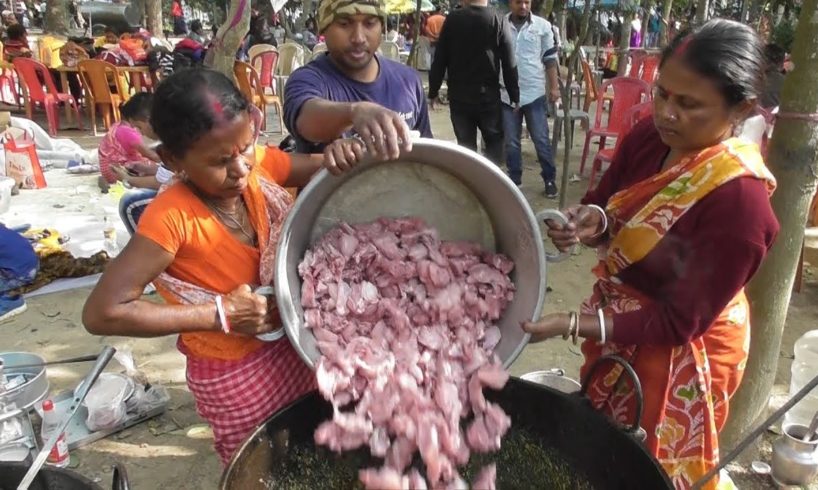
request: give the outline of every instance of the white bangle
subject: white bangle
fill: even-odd
[[[602,344],[606,343],[606,328],[604,315],[602,307],[597,310],[600,335],[600,343]]]
[[[231,331],[229,323],[226,317],[222,296],[217,296],[215,300],[216,304],[217,312],[221,326],[222,331],[226,334],[229,334]]]
[[[591,237],[589,238],[596,238],[600,236],[607,231],[608,225],[608,221],[607,216],[604,210],[599,206],[591,204],[588,207],[599,212],[602,218],[602,226],[601,230]]]

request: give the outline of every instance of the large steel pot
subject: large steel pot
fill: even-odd
[[[530,338],[520,327],[521,322],[540,318],[546,286],[546,261],[540,229],[536,218],[523,194],[498,167],[477,153],[446,141],[420,139],[395,162],[381,163],[364,162],[353,170],[336,177],[325,171],[319,172],[299,196],[282,229],[275,266],[275,282],[278,306],[286,333],[303,360],[313,367],[319,356],[312,333],[305,328],[301,303],[301,280],[297,268],[306,250],[328,231],[342,222],[355,223],[369,222],[381,217],[419,217],[439,230],[441,238],[447,240],[466,240],[479,243],[485,248],[507,254],[515,263],[512,279],[518,290],[499,323],[503,338],[495,351],[506,367],[515,360]]]
[[[514,458],[493,455],[490,460],[497,460],[497,488],[528,489],[582,488],[607,489],[644,489],[657,490],[673,488],[664,470],[632,433],[624,432],[592,407],[581,394],[568,395],[549,387],[511,377],[503,391],[486,393],[488,399],[500,404],[512,419],[511,429],[504,439],[502,451],[510,451]],[[333,481],[332,488],[339,489],[355,488],[357,469],[364,467],[380,467],[381,460],[369,456],[367,450],[359,450],[338,455],[313,445],[313,434],[318,424],[332,417],[333,408],[315,392],[273,415],[244,442],[223,474],[220,485],[220,490],[244,490],[286,488],[309,488],[306,480],[292,481],[291,468],[307,464],[301,459],[305,446],[316,455],[312,460],[330,466],[332,472],[347,476]],[[543,478],[545,473],[534,470],[545,462],[534,458],[538,452],[512,447],[520,433],[531,434],[528,443],[542,448],[562,471],[557,478]]]
[[[22,410],[30,410],[47,396],[50,388],[45,366],[37,366],[21,368],[16,368],[12,366],[19,365],[45,364],[45,359],[37,354],[24,352],[0,353],[0,372],[10,377],[16,375],[22,374],[28,379],[25,383],[5,392],[0,391],[0,405],[6,405],[14,403],[16,407]]]
[[[67,469],[46,466],[42,468],[30,487],[30,490],[105,490],[102,486],[75,472]],[[0,462],[0,490],[15,490],[29,468],[29,464],[23,463]],[[110,489],[115,490],[130,490],[130,485],[126,472],[121,465],[115,464],[113,471],[113,479]]]

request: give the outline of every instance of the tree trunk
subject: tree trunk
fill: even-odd
[[[634,10],[630,7],[625,13],[620,32],[620,42],[618,48],[618,55],[617,76],[624,76],[627,70],[629,49],[630,45],[631,26],[634,16]]]
[[[162,9],[162,4],[161,0],[146,0],[146,28],[155,37],[163,38],[164,36]]]
[[[782,335],[802,244],[807,216],[818,174],[818,121],[787,116],[787,114],[813,115],[818,112],[818,59],[814,55],[818,50],[818,24],[812,19],[818,8],[818,0],[804,0],[791,53],[795,68],[784,81],[781,96],[781,111],[769,149],[768,166],[777,179],[778,187],[772,199],[772,205],[781,226],[776,242],[747,289],[751,305],[752,330],[750,351],[743,382],[731,402],[729,420],[721,435],[723,448],[732,447],[767,406],[777,367]]]
[[[571,100],[571,87],[574,75],[578,71],[580,55],[580,47],[588,44],[590,32],[591,8],[591,4],[590,0],[586,0],[576,42],[568,61],[568,71],[564,85],[560,80],[561,88],[561,102],[566,115],[570,114]],[[569,184],[569,170],[573,131],[572,130],[573,122],[569,117],[565,117],[562,122],[563,124],[564,146],[564,156],[562,168],[561,183],[559,193],[559,208],[562,209],[566,208],[567,191]]]
[[[673,0],[662,0],[661,13],[661,17],[662,21],[660,25],[660,33],[659,46],[664,49],[670,42],[670,20],[673,4]]]
[[[565,46],[567,41],[567,32],[566,28],[567,24],[567,0],[555,0],[553,6],[553,12],[555,12],[555,19],[560,35],[562,45]]]
[[[696,13],[696,25],[701,25],[705,23],[707,19],[709,6],[709,0],[697,0]]]
[[[746,23],[750,5],[750,0],[743,0],[741,6],[740,17],[738,21],[742,23]]]
[[[249,0],[231,0],[227,20],[218,31],[213,42],[213,47],[209,49],[205,60],[205,64],[225,74],[232,80],[233,76],[233,68],[236,57],[236,53],[249,30],[251,9]]]
[[[67,0],[47,0],[46,6],[45,25],[44,32],[58,34],[67,36],[69,33],[68,25],[69,27],[68,11]]]
[[[407,61],[407,65],[416,68],[419,66],[418,60],[419,52],[419,43],[421,28],[421,18],[422,0],[417,0],[416,5],[416,10],[414,14],[413,37],[412,47]]]

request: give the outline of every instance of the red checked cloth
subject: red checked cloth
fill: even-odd
[[[316,388],[315,375],[296,353],[286,337],[268,344],[239,361],[228,361],[187,357],[187,380],[188,386],[196,401],[197,413],[211,424],[215,438],[215,448],[226,467],[236,449],[250,433],[272,414]],[[184,346],[179,342],[179,347],[184,354]]]

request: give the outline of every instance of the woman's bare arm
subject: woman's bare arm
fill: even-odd
[[[290,175],[284,187],[293,187],[300,188],[305,187],[315,173],[319,171],[322,167],[324,159],[324,154],[291,154],[291,170]]]
[[[195,305],[173,305],[159,304],[141,299],[144,288],[170,265],[175,257],[148,239],[136,234],[118,257],[109,264],[84,306],[82,318],[86,328],[91,334],[142,337],[154,337],[193,331],[219,331],[220,327],[215,304]]]

